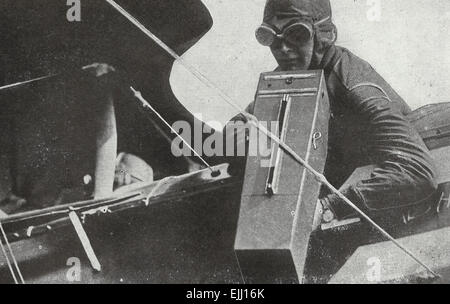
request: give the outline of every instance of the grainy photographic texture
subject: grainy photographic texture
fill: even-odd
[[[91,283],[207,284],[448,283],[450,266],[450,63],[450,2],[446,0],[135,0],[0,0],[0,24],[0,283]],[[264,300],[264,289],[231,289],[226,292],[205,287],[189,289],[184,296],[188,300]]]

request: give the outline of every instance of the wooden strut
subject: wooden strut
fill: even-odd
[[[233,186],[239,183],[239,179],[231,176],[228,172],[229,164],[224,164],[213,167],[214,171],[220,172],[219,176],[213,177],[208,169],[205,169],[179,176],[170,177],[163,180],[150,183],[137,183],[117,190],[115,198],[80,202],[66,205],[52,207],[42,210],[26,212],[20,214],[12,215],[3,221],[3,222],[9,233],[8,238],[13,242],[34,237],[43,234],[47,233],[56,229],[70,224],[68,215],[72,212],[76,212],[79,216],[83,224],[87,218],[102,215],[106,215],[131,209],[152,205],[166,201],[173,200],[177,200],[195,195]]]
[[[81,242],[87,256],[91,264],[92,268],[96,271],[100,272],[101,270],[101,266],[99,261],[93,249],[90,241],[76,212],[74,211],[73,211],[69,213],[69,217]]]
[[[17,241],[37,236],[71,224],[74,228],[77,235],[90,262],[92,267],[96,271],[101,271],[102,268],[83,225],[87,217],[110,214],[113,213],[145,206],[146,207],[157,203],[174,199],[178,200],[182,197],[188,197],[197,194],[212,191],[237,184],[238,180],[229,175],[228,170],[229,164],[225,164],[213,167],[214,172],[219,172],[219,176],[213,176],[208,169],[201,170],[196,172],[174,177],[169,177],[159,181],[147,184],[143,183],[137,183],[124,188],[119,194],[117,199],[81,202],[69,205],[53,207],[43,210],[28,212],[12,216],[8,220],[8,225],[26,224],[25,228],[21,231],[14,232],[9,235],[12,241]],[[37,225],[26,225],[28,221],[46,217],[53,217],[53,219]],[[121,192],[129,193],[124,195]],[[58,218],[54,219],[55,214]]]

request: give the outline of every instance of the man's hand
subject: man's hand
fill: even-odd
[[[96,83],[95,88],[101,92],[106,93],[104,92],[109,92],[119,84],[120,77],[118,73],[114,67],[108,64],[104,63],[92,63],[92,64],[82,67],[83,74],[95,79],[94,82]]]
[[[133,183],[140,182],[152,182],[154,177],[153,174],[153,169],[143,160],[138,157],[131,154],[124,153],[120,153],[116,160],[115,183],[116,188],[129,185]]]
[[[0,203],[0,218],[3,218],[9,214],[12,214],[18,211],[24,207],[27,203],[27,202],[24,198],[20,197],[17,196],[12,193],[9,193],[6,198],[2,201]]]
[[[323,222],[324,223],[331,223],[336,218],[334,214],[328,207],[328,206],[325,201],[319,200],[318,199],[314,216],[313,225],[313,231],[319,230]]]
[[[259,121],[257,117],[249,113],[245,113],[244,119],[245,117],[245,121],[247,124],[251,124],[255,126],[259,125]]]
[[[90,65],[88,65],[83,67],[82,70],[86,71],[90,74],[96,77],[100,77],[109,73],[114,72],[117,70],[112,66],[109,65],[105,63],[94,63]]]

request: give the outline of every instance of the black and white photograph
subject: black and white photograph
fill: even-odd
[[[267,286],[343,284],[450,284],[450,0],[0,0],[0,284],[115,284],[188,285],[179,301],[252,301],[256,303],[267,300]]]

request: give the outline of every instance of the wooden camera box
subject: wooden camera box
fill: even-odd
[[[235,249],[244,278],[247,283],[301,283],[304,273],[309,241],[312,232],[313,218],[321,185],[312,174],[274,142],[266,137],[268,153],[249,153],[246,166],[235,245]],[[263,73],[260,78],[253,114],[270,129],[271,122],[277,124],[276,135],[321,174],[324,170],[327,154],[328,124],[330,116],[328,95],[323,71],[307,71],[303,72],[281,72]],[[266,136],[254,127],[251,131],[249,147],[259,146],[256,142]]]

